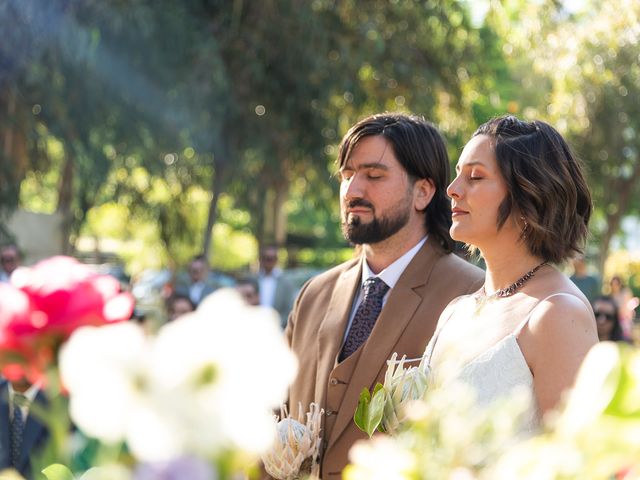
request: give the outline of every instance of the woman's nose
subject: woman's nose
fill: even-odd
[[[451,198],[459,198],[460,196],[460,190],[459,186],[458,177],[456,177],[448,186],[446,191],[447,195]]]

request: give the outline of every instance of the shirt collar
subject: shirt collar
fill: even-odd
[[[361,283],[362,285],[368,278],[377,276],[382,280],[392,289],[398,281],[405,269],[426,241],[429,236],[424,236],[417,244],[404,254],[383,270],[377,275],[372,272],[369,267],[365,257],[363,255],[363,263]]]
[[[24,392],[21,394],[27,399],[29,404],[34,402],[40,387],[39,384],[33,384]],[[11,383],[8,381],[9,400],[11,405],[13,403],[13,398],[16,393]]]
[[[267,274],[263,271],[265,270],[260,270],[260,276],[263,278],[272,278],[276,279],[280,277],[283,273],[282,269],[278,267],[274,267],[270,273],[271,274]]]

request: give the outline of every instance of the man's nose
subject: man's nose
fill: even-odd
[[[361,178],[359,174],[355,174],[343,182],[343,196],[347,199],[362,198],[364,194],[364,183]]]

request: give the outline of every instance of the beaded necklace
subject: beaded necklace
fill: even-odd
[[[504,298],[509,297],[515,294],[517,290],[521,288],[525,283],[531,279],[538,270],[548,263],[546,260],[526,273],[510,285],[495,292],[489,295],[486,294],[485,285],[483,284],[481,291],[477,294],[474,297],[476,305],[476,314],[487,304],[499,298]]]

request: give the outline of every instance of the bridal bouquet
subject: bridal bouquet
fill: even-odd
[[[376,436],[371,440],[357,443],[350,452],[351,463],[342,476],[348,480],[374,480],[393,479],[420,480],[461,479],[468,480],[521,479],[526,480],[601,479],[632,480],[640,477],[640,351],[626,345],[604,342],[595,346],[584,361],[575,385],[564,406],[553,418],[549,418],[539,434],[523,438],[514,426],[526,411],[529,399],[525,392],[519,392],[488,407],[480,408],[474,402],[474,391],[464,383],[448,382],[446,386],[430,385],[425,398],[410,403],[405,410],[406,422],[394,436]]]
[[[357,409],[354,418],[356,425],[371,437],[376,430],[394,435],[406,417],[406,408],[413,401],[422,399],[427,389],[428,375],[424,357],[418,366],[404,367],[406,362],[406,355],[398,362],[396,352],[387,362],[388,366],[385,375],[384,384],[377,383],[371,394],[366,388],[361,392]]]

